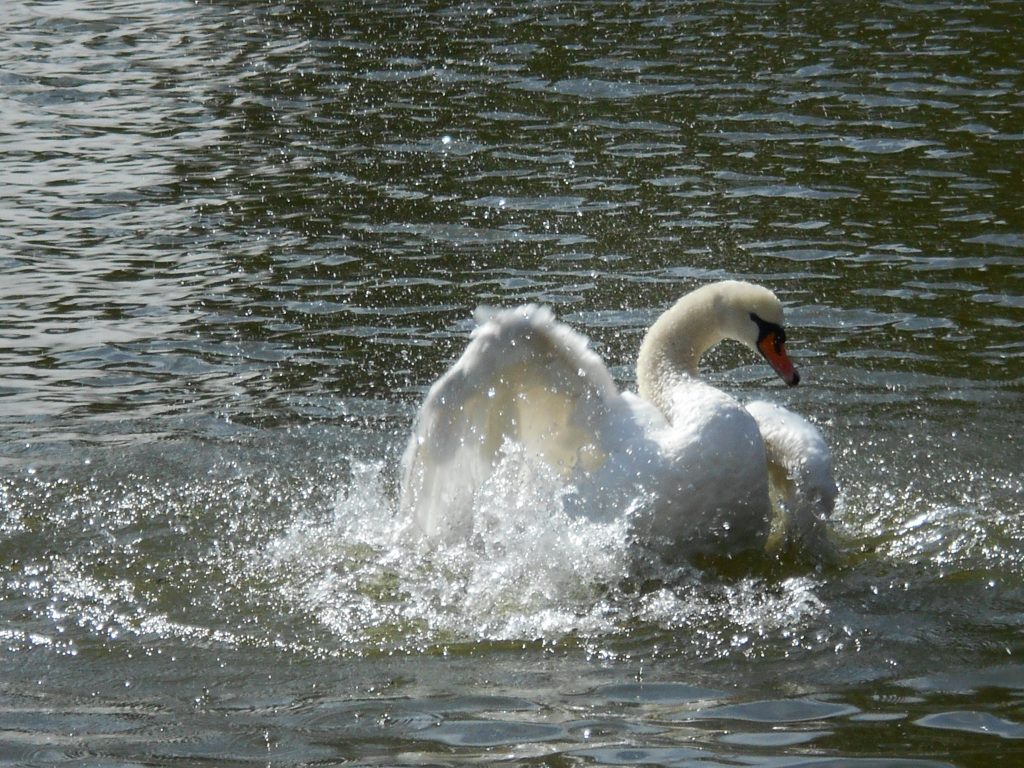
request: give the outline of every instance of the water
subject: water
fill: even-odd
[[[0,420],[0,658],[0,763],[12,765],[617,765],[1012,766],[1024,757],[1022,426],[1024,255],[1021,23],[1016,3],[796,3],[364,5],[116,2],[12,4],[0,42]],[[728,276],[769,284],[789,305],[790,345],[806,384],[786,391],[745,350],[723,347],[708,360],[708,378],[731,391],[782,401],[817,422],[834,448],[843,496],[835,523],[844,556],[834,567],[785,564],[724,572],[631,563],[617,532],[564,520],[543,483],[497,513],[497,536],[441,552],[425,551],[395,518],[396,464],[418,399],[463,347],[474,306],[542,300],[590,337],[627,387],[641,333],[660,309],[690,287]]]

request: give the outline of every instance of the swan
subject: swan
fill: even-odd
[[[478,496],[511,444],[564,481],[567,490],[561,502],[568,513],[604,522],[629,514],[631,537],[675,558],[724,555],[824,541],[825,522],[834,507],[837,492],[829,450],[819,431],[802,417],[769,402],[743,403],[698,378],[698,364],[704,353],[725,339],[737,340],[760,354],[786,384],[796,386],[801,378],[786,352],[782,304],[769,289],[746,282],[726,281],[705,285],[685,295],[656,319],[643,338],[637,361],[637,393],[620,392],[603,361],[589,346],[587,338],[557,320],[549,308],[532,304],[498,312],[477,311],[477,326],[463,355],[431,386],[415,418],[412,433],[402,457],[400,507],[428,541],[450,542],[471,536]]]

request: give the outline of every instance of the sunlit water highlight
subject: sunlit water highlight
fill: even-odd
[[[0,297],[5,321],[0,331],[0,660],[0,762],[13,765],[521,764],[614,765],[1016,766],[1021,760],[1024,511],[1021,167],[1019,13],[1015,3],[886,3],[876,7],[743,3],[456,6],[153,3],[142,1],[11,5],[0,41]],[[708,362],[708,379],[740,397],[775,399],[816,422],[833,447],[843,494],[834,524],[840,555],[835,563],[781,561],[671,565],[639,555],[619,526],[585,526],[563,515],[553,478],[524,485],[499,474],[472,541],[429,549],[397,514],[397,462],[418,400],[465,345],[474,306],[542,301],[587,335],[626,388],[640,337],[661,308],[695,285],[732,276],[766,283],[784,299],[803,386],[783,391],[742,349],[720,348]]]

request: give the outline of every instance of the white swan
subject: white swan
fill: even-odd
[[[707,285],[686,295],[657,319],[644,338],[636,365],[639,396],[619,391],[603,362],[588,346],[588,339],[556,320],[549,309],[531,304],[481,319],[463,356],[431,387],[419,411],[402,463],[401,505],[429,539],[451,541],[472,533],[476,498],[510,441],[562,477],[572,490],[562,500],[569,512],[602,521],[630,514],[633,535],[675,557],[732,554],[790,540],[822,539],[823,520],[831,513],[837,493],[830,454],[818,430],[797,415],[768,403],[742,404],[696,377],[700,356],[725,338],[738,340],[761,354],[789,386],[800,379],[784,348],[783,306],[771,291],[748,283],[728,281]],[[773,534],[773,494],[784,529],[780,538],[778,521]]]

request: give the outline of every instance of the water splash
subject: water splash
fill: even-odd
[[[848,485],[837,523],[846,540],[842,562],[820,569],[774,564],[711,569],[665,562],[631,541],[624,517],[604,525],[567,516],[562,501],[573,490],[511,449],[479,497],[472,537],[456,545],[431,547],[398,511],[392,452],[359,451],[340,441],[352,439],[352,431],[270,432],[255,442],[135,446],[113,464],[98,460],[75,472],[47,467],[0,482],[0,498],[7,511],[0,533],[10,567],[3,586],[8,604],[29,606],[11,629],[26,647],[44,636],[72,654],[85,647],[138,643],[176,643],[271,648],[313,656],[432,651],[470,652],[482,643],[581,646],[602,654],[680,656],[696,660],[777,658],[780,654],[828,652],[855,647],[887,633],[889,612],[926,624],[955,576],[956,589],[995,616],[1004,614],[1005,586],[1016,582],[1005,566],[1020,562],[1019,475],[935,468],[948,481],[925,489],[889,470]],[[928,633],[952,631],[929,623]]]
[[[505,461],[481,494],[474,534],[469,540],[448,546],[428,547],[410,522],[400,519],[394,501],[385,490],[385,467],[372,464],[356,465],[351,484],[339,494],[333,512],[326,518],[299,517],[267,550],[267,564],[278,574],[285,599],[301,606],[345,643],[385,642],[390,644],[520,640],[556,637],[571,632],[593,633],[615,631],[604,597],[608,585],[620,581],[628,571],[628,540],[623,523],[595,524],[569,517],[563,510],[556,478],[535,473],[531,482],[522,482],[518,461]]]
[[[774,581],[757,575],[731,579],[703,573],[693,566],[666,563],[630,540],[627,515],[606,524],[567,515],[561,499],[570,491],[555,474],[528,463],[520,453],[510,448],[477,499],[473,536],[456,544],[427,544],[412,523],[401,518],[387,486],[388,469],[382,464],[360,463],[329,514],[300,515],[266,549],[258,570],[271,574],[283,602],[309,616],[337,643],[350,650],[446,647],[454,644],[487,642],[604,642],[615,637],[633,643],[638,625],[651,627],[655,632],[685,630],[682,652],[717,655],[762,653],[766,641],[782,637],[802,644],[813,633],[809,627],[826,613],[815,576],[797,576]]]

